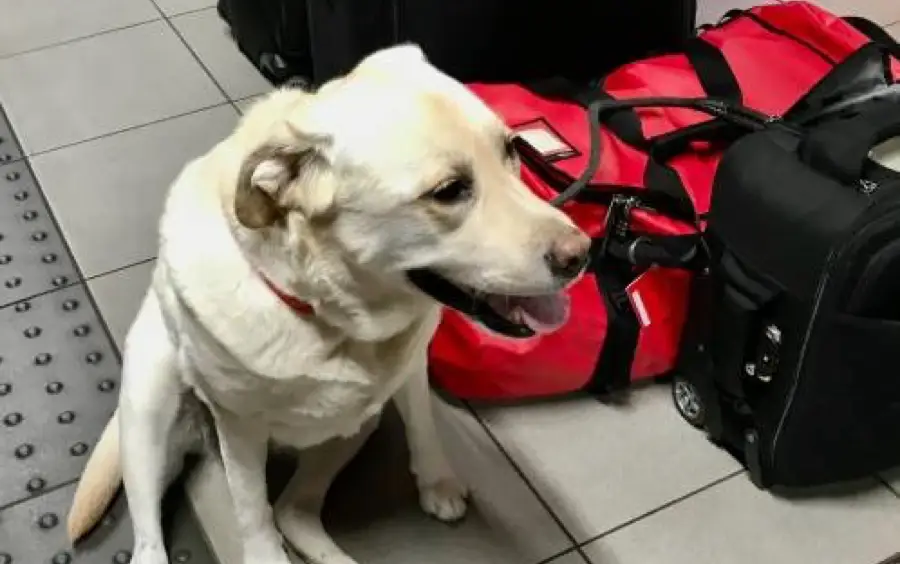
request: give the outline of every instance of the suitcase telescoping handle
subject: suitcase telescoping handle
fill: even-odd
[[[900,83],[892,88],[896,95],[879,98],[855,108],[845,113],[838,113],[833,118],[823,122],[806,134],[799,148],[800,158],[811,167],[830,175],[847,184],[855,183],[862,179],[865,167],[871,151],[878,144],[889,139],[900,136]]]

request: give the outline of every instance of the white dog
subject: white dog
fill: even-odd
[[[393,397],[404,422],[423,510],[445,522],[463,517],[467,492],[450,467],[435,433],[426,373],[426,349],[440,318],[440,301],[463,295],[513,325],[545,330],[563,322],[568,306],[559,292],[582,272],[590,241],[564,214],[537,198],[521,183],[510,130],[465,87],[432,67],[416,46],[400,46],[370,55],[345,77],[327,83],[316,94],[287,89],[274,92],[251,109],[233,134],[187,166],[171,188],[160,227],[160,252],[152,283],[126,340],[120,404],[84,471],[69,519],[69,534],[76,540],[96,523],[123,480],[134,525],[133,564],[166,564],[160,521],[160,499],[187,451],[213,446],[220,453],[248,564],[287,564],[283,538],[310,561],[319,564],[352,564],[324,531],[319,515],[328,485],[372,429],[385,403]],[[300,458],[295,475],[272,509],[267,501],[264,467],[269,442],[298,449]]]

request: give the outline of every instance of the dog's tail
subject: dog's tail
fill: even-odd
[[[95,526],[104,514],[117,493],[122,481],[122,468],[120,457],[118,410],[110,419],[90,457],[76,489],[72,505],[68,516],[67,527],[68,536],[73,543],[79,540]]]

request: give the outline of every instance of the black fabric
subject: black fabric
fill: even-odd
[[[784,119],[789,122],[806,126],[810,126],[837,113],[853,108],[868,101],[886,96],[891,97],[890,87],[893,83],[889,70],[887,55],[883,48],[873,42],[865,45],[847,57],[830,72],[821,79],[810,91],[785,113]]]
[[[738,81],[721,51],[711,44],[699,37],[695,37],[688,41],[685,47],[684,53],[695,70],[707,96],[739,103],[743,101],[743,96]]]
[[[522,81],[559,75],[583,81],[599,76],[628,61],[655,54],[678,51],[693,33],[697,0],[637,0],[630,2],[559,0],[551,6],[507,0],[455,0],[451,3],[434,0],[333,0],[314,2],[303,0],[220,0],[220,4],[229,6],[225,13],[241,49],[272,81],[279,82],[285,77],[301,75],[318,84],[349,71],[361,58],[380,48],[403,42],[418,43],[435,65],[461,81]],[[287,42],[304,41],[308,60],[295,60],[280,50]],[[275,75],[263,68],[264,60],[283,59],[287,67]],[[645,17],[652,10],[654,18]]]
[[[618,137],[626,143],[638,149],[647,150],[650,142],[644,135],[640,118],[632,106],[619,104],[616,108],[606,110],[603,114],[602,124],[607,127]],[[619,101],[601,89],[597,89],[581,98],[589,101],[600,100],[612,104]]]
[[[896,367],[900,361],[900,320],[836,314],[822,329],[822,334],[816,339],[814,353],[808,356],[808,373],[816,376],[800,379],[791,408],[790,421],[773,447],[775,455],[771,471],[781,485],[802,487],[807,485],[859,479],[896,466],[900,461],[896,447],[900,416],[897,404],[900,399],[900,378],[896,378]]]
[[[801,159],[812,167],[825,173],[845,183],[854,183],[863,177],[863,169],[871,150],[879,143],[900,135],[900,104],[890,100],[880,99],[857,108],[850,112],[842,112],[839,118],[827,122],[811,130],[805,137],[800,145],[799,151]],[[897,99],[900,100],[900,84],[893,89],[897,92]]]
[[[599,290],[604,299],[607,319],[606,335],[603,347],[585,391],[599,397],[622,390],[630,385],[632,365],[636,351],[641,326],[627,293],[627,285],[634,280],[634,274],[629,265],[622,261],[612,260],[607,256],[602,241],[595,241],[590,269],[596,278]]]
[[[895,290],[900,284],[900,173],[885,171],[871,190],[858,183],[865,171],[860,165],[873,143],[900,132],[900,97],[884,95],[885,82],[874,80],[884,68],[855,73],[836,67],[835,76],[860,78],[854,85],[829,78],[814,96],[828,103],[808,103],[805,125],[789,130],[772,128],[748,134],[726,149],[716,175],[705,240],[712,246],[708,287],[693,295],[688,317],[705,316],[704,323],[688,324],[685,341],[693,346],[681,355],[678,368],[701,386],[709,411],[715,414],[710,433],[746,465],[756,485],[813,486],[865,477],[900,463],[896,431],[900,426],[900,380],[891,368],[900,363],[900,298]],[[846,68],[864,68],[862,54]]]
[[[312,76],[312,61],[305,0],[219,0],[217,4],[218,13],[228,24],[240,50],[269,81],[279,85],[296,76]]]

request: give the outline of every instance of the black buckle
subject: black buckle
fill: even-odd
[[[638,199],[634,196],[619,194],[614,194],[611,200],[604,223],[604,234],[599,251],[598,260],[605,260],[612,257],[622,260],[626,256],[620,256],[614,251],[618,248],[627,248],[629,238],[631,234],[630,223],[631,210],[638,204]]]

